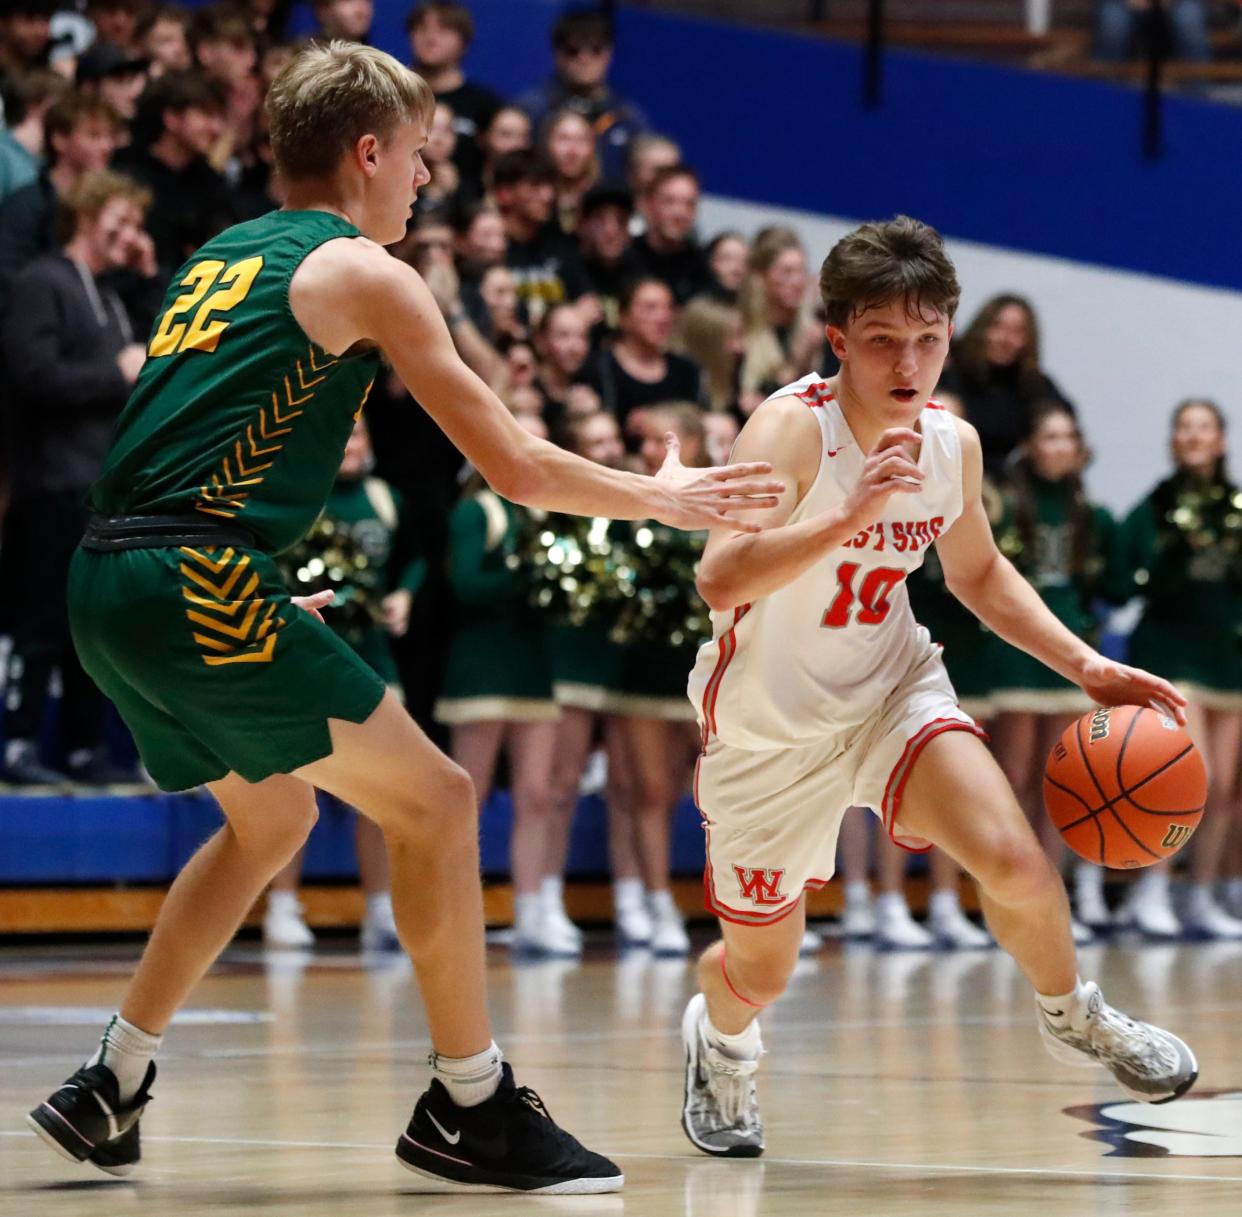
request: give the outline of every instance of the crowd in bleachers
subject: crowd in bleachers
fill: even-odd
[[[13,787],[111,783],[133,776],[127,758],[104,742],[105,708],[74,660],[63,608],[65,570],[84,523],[83,499],[144,356],[143,342],[174,270],[216,231],[281,205],[262,109],[265,90],[297,48],[283,36],[283,0],[192,9],[127,0],[87,0],[82,17],[40,0],[12,0],[0,15],[0,333],[4,410],[0,630],[10,635],[3,775]],[[422,272],[463,357],[528,428],[601,463],[654,471],[672,431],[687,465],[723,462],[741,425],[772,390],[812,372],[833,374],[808,253],[793,230],[703,232],[693,151],[652,130],[640,107],[609,86],[612,28],[596,11],[570,12],[554,26],[554,76],[509,99],[462,73],[474,27],[469,8],[452,0],[425,0],[407,18],[411,63],[433,86],[438,102],[424,156],[433,175],[394,254]],[[572,813],[593,757],[604,752],[618,930],[671,955],[689,947],[669,886],[669,823],[697,752],[693,710],[683,692],[694,649],[709,627],[692,588],[696,541],[659,528],[537,518],[490,493],[392,375],[377,383],[322,522],[285,560],[291,585],[337,589],[337,623],[472,775],[482,798],[500,780],[513,791],[517,946],[570,955],[582,947],[560,892]],[[962,321],[940,397],[980,429],[999,544],[1071,629],[1094,637],[1112,608],[1141,600],[1133,659],[1190,687],[1193,728],[1213,770],[1210,812],[1189,860],[1186,900],[1173,901],[1167,868],[1150,868],[1111,911],[1098,867],[1073,870],[1080,938],[1121,917],[1148,934],[1242,938],[1242,833],[1235,832],[1242,718],[1242,496],[1227,474],[1225,416],[1214,402],[1189,400],[1171,416],[1171,466],[1151,469],[1154,491],[1118,522],[1089,497],[1089,445],[1073,405],[1042,366],[1036,313],[1020,295],[1003,295]],[[1079,691],[988,635],[945,591],[932,556],[909,590],[919,618],[941,642],[962,702],[991,727],[998,757],[1037,822],[1042,759],[1066,722],[1089,707]],[[846,848],[846,928],[900,945],[977,945],[987,937],[961,915],[953,864],[935,861],[929,928],[910,921],[895,852],[879,858],[881,896],[871,899],[865,835]],[[371,0],[321,0],[313,7],[324,36],[366,40]],[[310,940],[297,912],[296,865],[278,881],[267,922],[272,942]],[[382,853],[360,837],[375,943],[392,928]],[[59,739],[47,740],[44,707],[56,672],[62,689]]]

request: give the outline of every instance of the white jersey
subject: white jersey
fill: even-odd
[[[936,652],[928,633],[912,616],[905,577],[921,565],[928,546],[951,527],[962,511],[962,453],[954,417],[933,401],[919,415],[922,439],[918,464],[926,476],[919,493],[891,495],[879,520],[833,551],[786,586],[756,602],[712,615],[713,639],[701,647],[687,687],[707,741],[713,736],[732,747],[759,751],[798,745],[850,730],[872,716],[913,668]],[[772,396],[797,396],[814,413],[821,435],[820,467],[814,482],[789,519],[791,524],[839,506],[856,486],[865,459],[837,403],[820,376],[814,373]]]

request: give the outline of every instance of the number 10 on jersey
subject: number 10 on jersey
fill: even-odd
[[[888,616],[892,606],[890,596],[894,588],[906,578],[906,571],[887,567],[874,569],[865,575],[856,594],[854,585],[861,565],[855,562],[843,562],[837,567],[838,592],[820,622],[823,628],[843,629],[850,623],[851,613],[857,603],[858,610],[854,619],[859,625],[877,625]]]

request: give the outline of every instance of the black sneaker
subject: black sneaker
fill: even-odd
[[[141,1157],[138,1123],[145,1106],[151,1100],[150,1090],[157,1068],[151,1063],[139,1090],[127,1104],[120,1104],[116,1077],[104,1064],[82,1067],[44,1102],[28,1114],[27,1122],[40,1138],[64,1157],[75,1162],[89,1161],[103,1171],[115,1175],[126,1175],[132,1171]]]
[[[573,1136],[556,1125],[536,1093],[528,1087],[516,1088],[510,1065],[505,1062],[498,1092],[484,1103],[469,1108],[455,1105],[443,1084],[435,1078],[418,1102],[406,1131],[396,1145],[396,1155],[406,1168],[435,1180],[455,1191],[516,1191],[545,1194],[595,1194],[620,1190],[625,1176],[611,1161],[584,1148]]]

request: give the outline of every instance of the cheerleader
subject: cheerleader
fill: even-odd
[[[435,719],[450,726],[452,756],[471,776],[481,806],[490,794],[501,749],[505,750],[510,765],[512,805],[511,868],[515,914],[512,947],[518,953],[557,953],[557,932],[543,915],[542,888],[551,811],[551,778],[559,712],[552,695],[552,676],[544,623],[528,600],[529,575],[507,563],[525,519],[524,510],[500,498],[480,481],[455,507],[449,519],[449,581],[456,601],[456,626],[449,648],[442,691],[435,707]],[[537,415],[520,418],[525,429],[546,438],[544,425]]]
[[[1209,400],[1191,399],[1178,406],[1172,418],[1171,449],[1175,470],[1129,513],[1123,528],[1126,564],[1144,609],[1130,641],[1130,659],[1174,681],[1190,699],[1188,729],[1203,753],[1210,774],[1207,812],[1190,848],[1190,888],[1181,925],[1170,904],[1168,865],[1148,868],[1131,889],[1123,911],[1142,930],[1154,936],[1172,936],[1183,930],[1199,938],[1242,939],[1242,920],[1221,906],[1213,889],[1230,836],[1238,830],[1238,773],[1242,725],[1242,652],[1238,628],[1242,622],[1242,492],[1229,478],[1226,466],[1226,422],[1221,408]],[[1228,895],[1239,896],[1238,878],[1232,876]]]
[[[334,586],[335,598],[325,611],[325,619],[400,696],[400,682],[390,639],[407,633],[413,597],[425,579],[426,563],[414,553],[410,529],[404,524],[402,499],[388,483],[369,474],[375,463],[366,422],[359,418],[346,445],[339,473],[320,517],[306,540],[279,558],[287,582],[300,595],[317,589],[326,565],[319,552],[325,546],[348,551],[352,556],[346,576]],[[391,902],[388,858],[381,829],[369,818],[358,815],[355,827],[355,846],[366,906],[359,939],[364,950],[396,951],[400,949]],[[297,892],[304,852],[300,851],[271,883],[263,925],[264,944],[275,949],[312,947],[315,938],[303,918]]]
[[[1061,622],[1081,638],[1092,636],[1099,626],[1091,602],[1108,591],[1115,527],[1107,510],[1087,501],[1081,475],[1088,458],[1075,417],[1062,402],[1046,402],[1033,410],[1030,435],[1004,489],[1004,514],[998,530],[998,544]],[[1021,651],[998,640],[995,645],[996,685],[990,697],[998,715],[993,732],[998,759],[1050,857],[1059,862],[1066,853],[1064,843],[1042,808],[1042,764],[1067,726],[1094,706],[1080,689]],[[1108,923],[1100,869],[1084,862],[1075,867],[1076,917],[1072,927],[1077,942],[1091,941],[1092,929]]]

